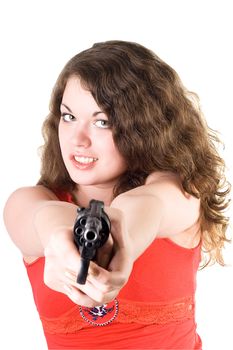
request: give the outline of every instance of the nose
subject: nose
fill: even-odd
[[[74,128],[71,138],[71,141],[74,146],[78,148],[86,148],[90,146],[91,144],[91,139],[89,131],[87,126],[82,125],[79,123],[76,128]]]

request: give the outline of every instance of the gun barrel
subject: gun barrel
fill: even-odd
[[[86,279],[88,271],[90,260],[95,259],[97,249],[101,247],[107,240],[110,230],[110,221],[107,215],[103,210],[104,204],[102,201],[91,200],[89,204],[89,208],[84,208],[78,209],[78,215],[74,227],[74,241],[80,253],[81,259],[81,267],[79,275],[78,273],[77,283],[85,284]]]

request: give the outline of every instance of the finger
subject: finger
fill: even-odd
[[[66,268],[71,271],[79,271],[81,267],[80,256],[80,255],[76,247],[73,247],[73,249],[70,249],[68,253],[64,256],[63,257],[66,262]]]
[[[71,270],[66,269],[65,272],[65,280],[67,283],[71,283],[72,285],[77,283],[77,273]]]
[[[104,245],[104,246],[97,250],[97,258],[96,260],[98,265],[104,268],[107,268],[108,265],[111,260],[113,253],[113,240],[111,236],[112,235],[110,235],[107,241]]]
[[[78,289],[68,284],[64,284],[63,287],[63,289],[65,293],[73,303],[87,307],[93,307],[98,305],[98,302],[92,299],[84,293]]]
[[[87,280],[86,281],[85,285],[81,285],[77,283],[76,283],[74,275],[69,273],[70,272],[66,272],[65,276],[66,276],[64,287],[66,291],[66,293],[71,299],[77,303],[83,302],[83,300],[79,298],[86,296],[92,299],[92,304],[96,306],[96,305],[100,305],[107,302],[111,300],[115,297],[118,292],[116,294],[116,289],[110,288],[109,285],[104,285],[101,283],[96,282],[98,283],[93,284],[91,281]],[[76,293],[77,290],[80,293]],[[79,294],[82,293],[84,294]]]
[[[116,271],[114,266],[114,269],[110,271],[103,269],[97,265],[93,263],[92,262],[87,278],[88,282],[89,282],[96,288],[106,293],[120,288],[125,284],[128,279],[129,274],[128,272],[128,268],[121,269],[121,267],[117,270]],[[113,266],[112,261],[111,264]]]
[[[109,207],[105,207],[107,208],[105,209],[110,218],[111,222],[111,233],[114,243],[117,248],[120,248],[125,246],[125,235],[121,233],[127,232],[126,231],[126,224],[123,212],[119,209]]]
[[[72,286],[86,293],[91,294],[93,298],[93,293],[94,293],[96,289],[98,289],[102,292],[103,289],[106,293],[107,292],[109,291],[108,286],[106,289],[102,282],[98,282],[100,283],[98,284],[93,285],[91,279],[90,274],[88,274],[86,282],[84,285],[77,283],[77,276],[74,272],[66,271],[65,272],[65,276],[64,280],[65,284]],[[99,286],[103,288],[98,288]]]

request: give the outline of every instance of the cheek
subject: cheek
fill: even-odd
[[[58,129],[58,135],[59,143],[61,143],[62,137],[62,130],[61,125],[59,122]]]
[[[65,135],[61,127],[60,126],[59,124],[58,132],[58,136],[60,148],[62,156],[64,156],[66,149],[66,147],[67,143],[65,139]]]
[[[68,136],[64,129],[64,126],[61,125],[61,123],[59,123],[58,132],[58,136],[60,145],[65,145],[66,143],[67,136]]]
[[[123,169],[126,170],[127,166],[126,167],[126,162],[123,156],[122,156],[117,148],[113,142],[112,143],[111,147],[109,147],[110,153],[111,158],[117,167],[119,167],[119,169]]]

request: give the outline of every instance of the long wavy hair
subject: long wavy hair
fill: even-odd
[[[60,149],[58,135],[58,126],[60,118],[60,106],[67,81],[72,76],[79,77],[84,87],[89,90],[99,106],[108,116],[115,144],[126,161],[128,170],[121,176],[114,190],[114,196],[140,185],[144,184],[146,177],[154,171],[170,171],[179,175],[184,191],[200,199],[201,206],[200,223],[202,246],[202,250],[208,253],[203,266],[216,261],[224,266],[222,251],[225,242],[229,241],[226,232],[229,222],[225,214],[229,203],[228,197],[230,186],[225,177],[225,163],[218,153],[217,146],[220,141],[217,132],[209,128],[201,112],[197,95],[188,91],[183,85],[177,73],[154,53],[140,44],[123,41],[108,41],[101,43],[96,43],[90,48],[76,55],[66,64],[58,78],[52,93],[50,105],[50,112],[43,125],[43,134],[45,142],[42,151],[42,157],[41,176],[38,182],[54,191],[59,190],[68,192],[72,195],[77,184],[72,181],[64,165]]]

